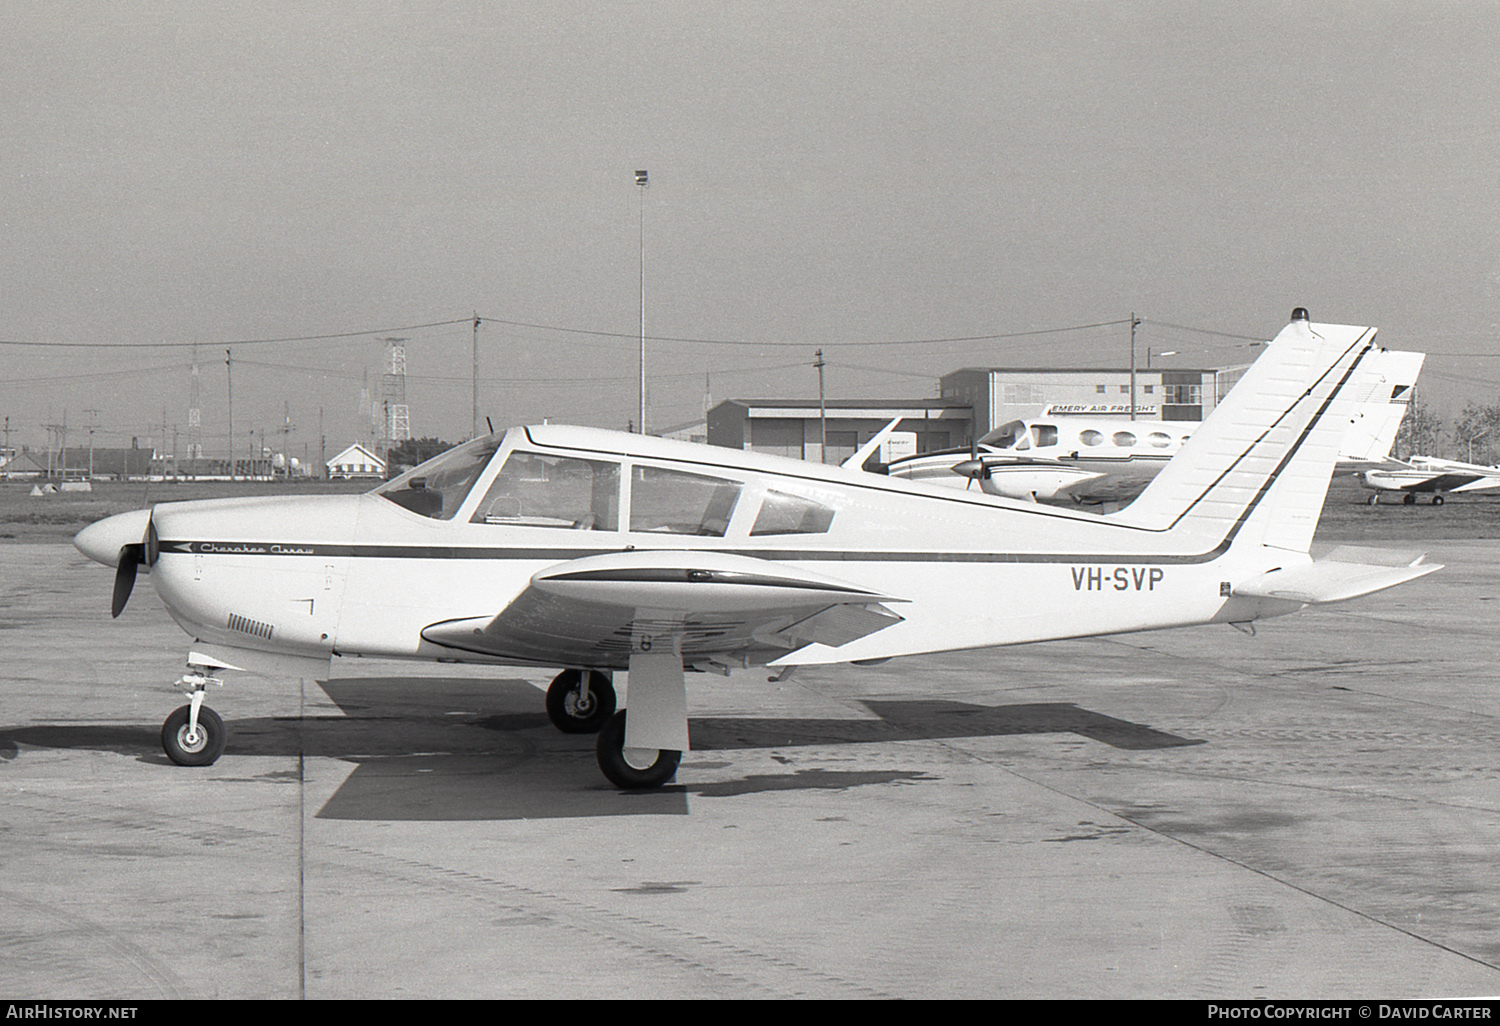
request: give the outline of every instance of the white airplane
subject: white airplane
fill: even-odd
[[[1089,505],[1129,502],[1137,496],[1200,426],[1198,421],[1157,421],[1046,415],[1007,422],[979,439],[974,449],[950,449],[894,460],[887,468],[888,475],[958,488],[969,488],[975,480],[986,493],[1024,500]],[[1383,350],[1375,360],[1383,382],[1361,407],[1341,446],[1340,462],[1373,464],[1385,461],[1407,407],[1426,354]]]
[[[1443,505],[1446,493],[1470,492],[1500,488],[1500,466],[1484,466],[1423,456],[1413,456],[1405,461],[1393,460],[1390,466],[1367,470],[1361,473],[1361,481],[1374,492],[1367,502],[1377,506],[1381,491],[1401,492],[1403,504],[1415,504],[1417,493],[1431,493],[1431,505]]]
[[[1109,516],[926,485],[797,460],[588,428],[522,426],[465,443],[364,495],[249,498],[171,503],[106,518],[76,535],[79,550],[116,570],[113,613],[121,611],[140,568],[189,637],[187,703],[165,719],[163,748],[177,764],[209,765],[225,748],[224,722],[203,703],[205,688],[225,669],[328,680],[333,662],[365,657],[560,668],[544,703],[554,724],[566,732],[595,732],[600,769],[619,788],[653,788],[672,778],[689,743],[686,672],[880,661],[897,656],[1213,623],[1253,630],[1253,621],[1384,589],[1436,570],[1418,555],[1337,550],[1315,561],[1308,554],[1340,442],[1376,375],[1373,328],[1311,324],[1301,310],[1134,505]],[[617,711],[612,673],[627,670],[627,708]]]

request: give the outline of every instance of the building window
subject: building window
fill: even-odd
[[[1163,402],[1170,405],[1201,405],[1202,399],[1202,384],[1164,384],[1163,389]]]

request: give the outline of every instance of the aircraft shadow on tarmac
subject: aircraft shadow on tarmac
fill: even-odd
[[[158,725],[39,725],[0,729],[0,762],[18,757],[18,745],[116,752],[181,773],[207,772],[224,781],[257,779],[280,786],[292,779],[282,770],[259,778],[233,777],[236,755],[335,759],[357,765],[316,815],[329,819],[447,821],[688,814],[687,796],[718,797],[781,790],[839,790],[871,784],[914,783],[939,779],[923,771],[798,769],[698,784],[675,784],[650,792],[619,792],[602,778],[595,762],[592,736],[562,735],[548,721],[538,689],[515,680],[347,678],[320,685],[344,715],[235,719],[227,701],[229,740],[224,757],[209,771],[173,767],[161,751]],[[714,752],[900,741],[1069,733],[1124,750],[1148,750],[1204,744],[1062,702],[987,706],[936,699],[864,700],[875,719],[702,717],[691,720],[693,758],[683,769],[718,770],[733,764],[713,757]]]

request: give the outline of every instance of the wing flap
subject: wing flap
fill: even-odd
[[[767,636],[781,642],[788,648],[799,648],[806,644],[817,643],[837,648],[902,621],[902,617],[879,605],[855,605],[844,604],[831,606]]]
[[[624,666],[631,653],[667,647],[688,659],[766,649],[773,656],[815,640],[836,648],[903,619],[879,605],[897,599],[809,571],[747,556],[710,552],[638,550],[580,558],[545,568],[499,614],[448,620],[426,626],[421,637],[435,645],[516,661],[563,665]]]
[[[1374,593],[1423,576],[1441,568],[1441,564],[1424,564],[1424,554],[1360,549],[1353,547],[1339,547],[1322,558],[1298,567],[1274,570],[1233,587],[1232,594],[1241,597],[1280,599],[1315,604],[1338,602]]]

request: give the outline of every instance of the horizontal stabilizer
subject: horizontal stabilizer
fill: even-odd
[[[1279,599],[1314,604],[1338,602],[1377,592],[1420,577],[1441,568],[1441,564],[1424,564],[1424,554],[1407,552],[1391,552],[1344,546],[1309,564],[1285,569],[1276,569],[1233,587],[1232,595],[1242,597]]]

